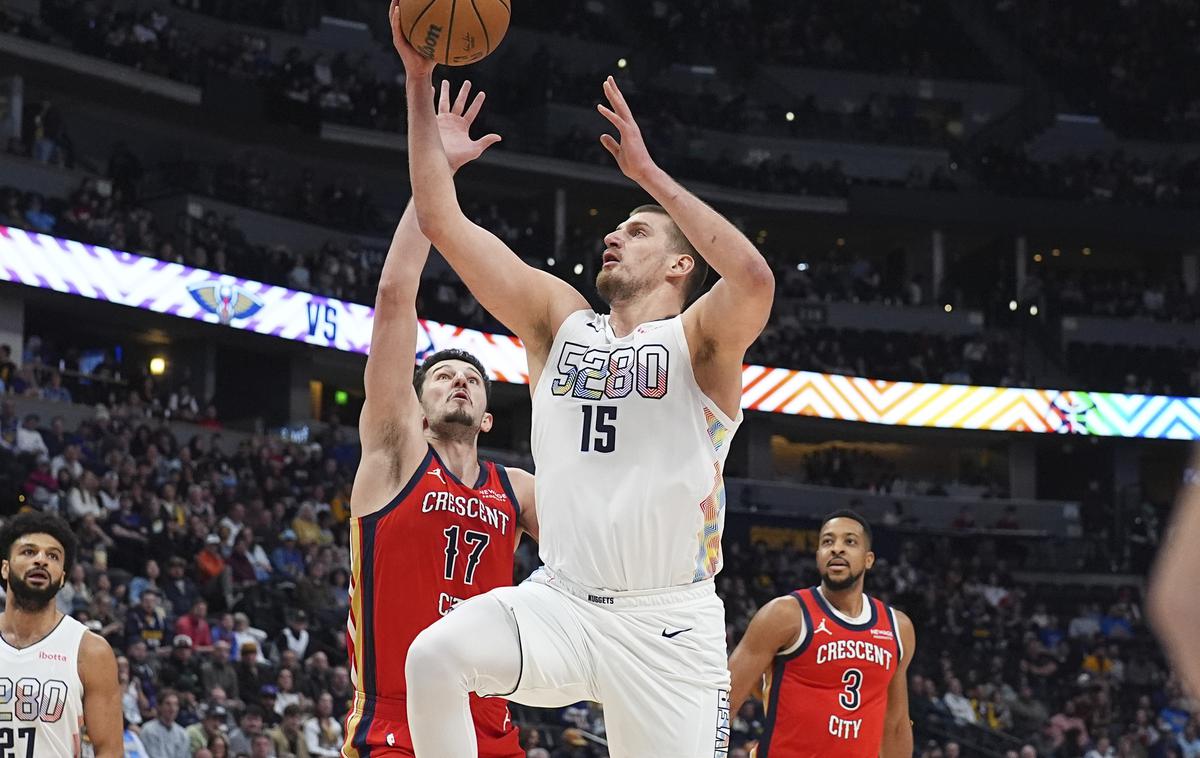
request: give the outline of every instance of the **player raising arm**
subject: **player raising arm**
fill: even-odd
[[[869,525],[850,510],[829,515],[821,527],[816,558],[822,585],[773,599],[757,612],[729,661],[732,678],[730,706],[735,713],[749,695],[765,690],[767,725],[754,757],[820,758],[835,755],[844,758],[912,758],[913,740],[908,704],[907,670],[915,650],[915,634],[910,618],[863,593],[864,576],[874,563]]]
[[[710,291],[684,312],[684,323],[700,388],[731,418],[739,412],[741,393],[741,366],[745,351],[764,328],[773,302],[774,280],[770,267],[752,243],[727,220],[677,183],[652,161],[633,115],[613,78],[609,77],[602,86],[610,107],[596,107],[617,129],[620,139],[604,134],[600,142],[614,157],[622,172],[655,199],[663,211],[647,221],[640,212],[607,237],[603,272],[617,286],[610,303],[614,331],[624,335],[642,322],[677,314],[661,298],[638,297],[645,261],[628,259],[620,253],[624,243],[633,239],[680,234],[698,254],[673,260],[669,274],[685,284],[701,285],[705,261],[722,277]],[[434,63],[411,47],[398,27],[398,4],[392,3],[393,39],[406,67],[411,177],[421,229],[438,248],[484,308],[522,339],[528,355],[531,392],[536,386],[556,334],[569,314],[589,308],[586,299],[571,285],[544,271],[528,266],[496,236],[470,221],[458,205],[451,169],[439,144],[431,85]]]
[[[609,753],[615,757],[709,758],[728,751],[729,715],[724,609],[712,579],[722,567],[721,538],[724,521],[723,465],[739,424],[744,353],[766,323],[775,289],[771,269],[756,249],[733,225],[680,186],[652,161],[628,105],[611,77],[603,85],[608,104],[598,111],[619,133],[600,138],[623,172],[659,203],[637,208],[607,236],[596,288],[611,310],[597,314],[573,286],[525,264],[495,237],[469,221],[459,208],[448,162],[438,141],[430,85],[433,66],[408,44],[393,6],[393,37],[408,74],[410,170],[420,225],[484,307],[525,341],[533,402],[531,444],[536,466],[541,567],[527,582],[474,597],[414,639],[406,666],[413,741],[419,758],[475,758],[476,744],[467,719],[468,694],[503,696],[528,706],[557,707],[588,699],[604,704]],[[709,262],[722,278],[700,297]]]
[[[406,714],[405,658],[415,636],[466,598],[512,582],[514,550],[524,529],[537,537],[532,475],[478,459],[477,437],[491,428],[492,418],[487,411],[490,383],[480,360],[461,350],[442,350],[428,357],[413,375],[418,323],[415,300],[430,244],[420,231],[411,202],[399,222],[381,274],[373,322],[371,347],[364,378],[366,394],[359,427],[363,453],[351,494],[351,609],[347,632],[355,699],[347,717],[342,756],[413,756]],[[480,92],[468,108],[469,86],[462,87],[453,106],[446,97],[435,124],[452,170],[474,159],[500,138],[492,135],[473,141],[468,132],[485,99]],[[518,758],[524,755],[504,700],[471,700],[470,723],[485,758]]]

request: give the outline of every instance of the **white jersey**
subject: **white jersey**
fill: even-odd
[[[617,591],[659,589],[702,581],[715,575],[722,566],[721,541],[725,513],[724,462],[742,414],[731,420],[701,391],[694,376],[681,316],[645,323],[619,339],[612,332],[609,317],[589,311],[573,312],[559,329],[532,398],[532,450],[535,460],[541,560],[552,570],[586,586]]]
[[[0,748],[7,746],[11,752],[0,751],[1,755],[32,756],[39,758],[75,758],[81,755],[81,736],[83,721],[83,688],[78,670],[80,645],[87,628],[72,617],[64,616],[58,625],[42,640],[22,649],[14,648],[0,635]]]

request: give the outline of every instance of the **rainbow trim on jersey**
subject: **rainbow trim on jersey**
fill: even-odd
[[[721,548],[721,528],[726,501],[726,494],[719,463],[714,462],[714,486],[708,497],[700,503],[700,509],[704,517],[704,524],[698,535],[699,547],[696,560],[696,571],[693,578],[695,583],[712,577],[719,571],[723,563]]]
[[[715,452],[719,453],[727,441],[729,436],[729,430],[716,416],[709,407],[705,406],[704,411],[708,435],[713,446]]]

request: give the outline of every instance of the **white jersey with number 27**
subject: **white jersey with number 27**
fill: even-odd
[[[700,390],[693,373],[681,316],[641,324],[625,337],[615,337],[608,316],[589,311],[576,311],[560,326],[532,399],[532,451],[535,459],[541,559],[550,570],[589,587],[619,591],[649,590],[685,585],[713,577],[722,566],[721,539],[725,515],[724,462],[733,436],[743,417],[730,419]]]
[[[56,627],[40,641],[20,649],[13,647],[0,636],[0,757],[73,758],[81,754],[81,734],[83,722],[83,686],[78,672],[80,644],[87,629],[80,622],[65,615]]]

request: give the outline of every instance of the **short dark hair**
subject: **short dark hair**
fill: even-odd
[[[265,718],[265,710],[257,704],[247,704],[241,716],[242,719],[256,716],[260,718]]]
[[[58,516],[49,513],[29,511],[13,517],[0,533],[0,557],[6,560],[10,558],[13,545],[23,536],[41,533],[48,534],[60,543],[64,550],[64,574],[69,575],[76,561],[78,550],[78,539],[65,520]],[[6,588],[8,583],[0,581]]]
[[[492,384],[487,372],[480,360],[472,354],[464,350],[451,348],[438,351],[427,357],[415,373],[413,379],[414,388],[419,399],[422,395],[424,382],[426,377],[438,364],[451,360],[456,360],[465,362],[477,369],[483,379],[486,399],[490,403]]]
[[[867,541],[867,547],[870,548],[873,542],[873,533],[870,525],[864,517],[855,511],[850,509],[841,509],[826,515],[822,520],[820,530],[823,531],[824,527],[831,521],[838,518],[845,518],[855,521],[861,525]]]
[[[708,277],[709,271],[709,266],[664,207],[654,204],[645,204],[634,209],[629,213],[630,217],[639,213],[656,213],[666,216],[671,222],[671,238],[676,252],[693,257],[694,267],[684,285],[685,305],[691,303],[700,293]]]

